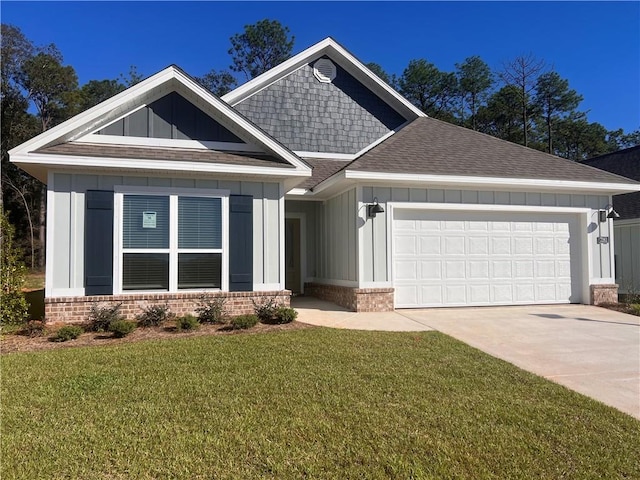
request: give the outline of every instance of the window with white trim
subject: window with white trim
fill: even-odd
[[[143,189],[139,191],[127,190],[116,194],[117,216],[119,237],[116,264],[116,284],[121,292],[158,291],[173,292],[191,290],[226,289],[227,255],[225,238],[226,236],[228,192],[204,193],[200,191],[184,191],[168,193],[151,189]]]

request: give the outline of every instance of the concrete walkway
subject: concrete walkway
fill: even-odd
[[[294,297],[290,305],[298,311],[297,320],[303,323],[334,328],[361,330],[392,331],[428,331],[434,329],[418,321],[394,312],[383,312],[359,313],[353,312],[330,302],[324,301],[311,297]]]
[[[434,329],[451,336],[487,353],[609,405],[640,419],[640,318],[598,307],[582,305],[561,305],[400,310],[387,313],[353,313],[327,302],[301,297],[291,303],[299,312],[298,321],[327,327],[389,331],[424,331]]]

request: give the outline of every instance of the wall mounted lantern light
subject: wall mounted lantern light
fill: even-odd
[[[615,219],[620,218],[620,215],[613,209],[613,205],[612,204],[608,204],[604,209],[600,210],[599,211],[599,219],[600,223],[603,223],[607,221],[607,219]]]
[[[383,207],[378,203],[377,197],[374,197],[373,203],[368,205],[367,206],[367,216],[370,218],[375,218],[378,213],[383,213],[384,211]]]

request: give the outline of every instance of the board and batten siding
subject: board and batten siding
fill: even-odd
[[[587,207],[594,210],[590,222],[588,235],[591,246],[591,259],[592,271],[590,275],[594,278],[611,278],[613,274],[613,265],[611,265],[610,245],[597,244],[597,235],[610,236],[609,227],[610,222],[599,224],[597,210],[606,206],[611,201],[607,195],[562,194],[543,192],[523,192],[439,189],[378,187],[366,186],[362,188],[362,200],[365,204],[373,202],[375,197],[384,208],[386,202],[446,203],[527,206]],[[391,282],[387,259],[387,223],[391,221],[388,217],[388,208],[373,219],[367,219],[361,230],[363,237],[363,278],[361,282]],[[366,220],[366,215],[361,216]]]
[[[632,221],[628,220],[618,222],[614,222],[614,247],[616,266],[616,282],[620,288],[620,293],[636,294],[640,292],[640,219]]]
[[[260,285],[273,286],[284,282],[280,277],[280,234],[281,212],[280,203],[285,201],[280,195],[280,184],[276,183],[182,178],[118,176],[62,173],[55,173],[49,188],[49,197],[53,204],[49,206],[48,221],[53,248],[47,260],[51,285],[47,285],[47,296],[83,295],[84,271],[84,237],[85,191],[90,190],[113,190],[114,186],[169,187],[177,188],[218,189],[229,190],[231,194],[253,195],[253,229],[254,233],[253,252],[253,265],[254,286],[259,289]]]
[[[356,285],[357,279],[357,212],[356,189],[354,188],[316,205],[316,215],[312,222],[307,221],[307,225],[314,223],[316,242],[315,271],[314,279],[319,282],[326,283],[343,283]],[[311,232],[308,225],[307,238]]]

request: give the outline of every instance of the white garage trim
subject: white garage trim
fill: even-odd
[[[579,257],[581,262],[579,276],[576,280],[580,293],[581,300],[584,304],[589,302],[590,293],[589,288],[592,272],[590,261],[592,253],[592,247],[588,237],[589,228],[593,221],[594,211],[589,208],[530,206],[493,205],[429,203],[387,202],[387,208],[389,212],[387,226],[387,265],[391,280],[395,286],[396,275],[393,256],[394,246],[394,229],[396,210],[419,210],[433,213],[440,212],[471,213],[476,212],[481,213],[530,214],[552,214],[572,216],[577,220],[578,231],[583,232],[578,239],[580,253]]]

